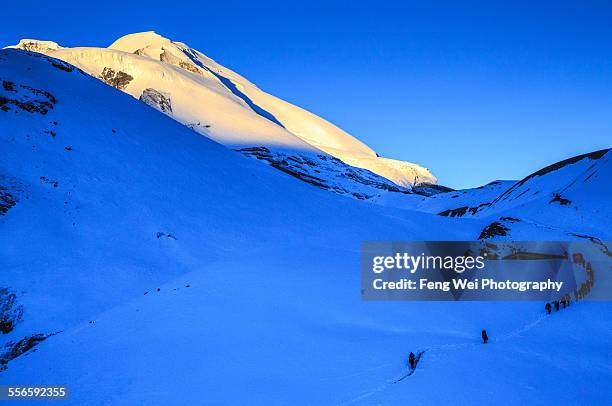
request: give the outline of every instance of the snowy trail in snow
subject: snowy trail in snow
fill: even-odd
[[[548,317],[544,313],[522,326],[500,336],[497,336],[493,339],[489,341],[492,343],[501,342],[505,342],[528,332],[541,323]],[[353,404],[383,391],[392,385],[402,381],[416,372],[416,368],[407,374],[405,373],[399,377],[394,379],[385,381],[384,383],[354,398],[338,404],[345,405]],[[454,350],[474,347],[484,345],[479,342],[472,342],[470,343],[454,343],[442,344],[426,348],[422,351],[423,355],[425,352],[432,353],[448,350]],[[360,374],[366,373],[369,370],[363,370]],[[601,243],[593,242],[594,245],[601,245]],[[378,369],[383,367],[383,365],[372,369]]]
[[[365,369],[339,378],[340,379],[347,379],[357,377],[365,374],[369,372],[384,368],[393,364],[391,363],[386,363],[374,367]]]
[[[518,328],[514,330],[490,340],[491,343],[500,342],[505,342],[531,330],[542,322],[547,318],[547,314],[543,314],[538,317]],[[352,404],[381,392],[392,385],[402,381],[416,372],[416,369],[393,380],[388,380],[384,383],[373,389],[345,402],[338,404],[341,405],[347,405]],[[484,345],[478,342],[474,342],[472,343],[451,343],[438,345],[426,348],[422,353],[449,350],[454,350],[474,347]]]
[[[399,383],[416,372],[418,366],[407,374],[404,372],[400,376],[393,379],[389,379],[378,386],[351,399],[344,402],[338,403],[338,405],[350,405],[372,396],[385,390],[395,384]],[[546,314],[541,316],[518,328],[494,339],[489,341],[492,343],[499,342],[504,342],[530,330],[542,322],[546,318]],[[472,342],[470,343],[456,343],[442,344],[426,348],[422,350],[422,354],[448,350],[452,350],[475,347],[483,345],[479,342]],[[357,376],[372,370],[379,369],[391,364],[384,364],[376,367],[365,370],[355,374]]]

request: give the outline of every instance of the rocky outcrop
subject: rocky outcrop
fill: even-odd
[[[249,157],[267,162],[270,166],[313,186],[339,194],[346,195],[362,200],[368,200],[379,196],[384,192],[392,192],[402,194],[412,194],[411,189],[398,186],[392,182],[367,170],[353,167],[332,156],[323,154],[312,155],[308,154],[296,154],[274,151],[262,146],[263,147],[249,147],[236,150]]]
[[[106,83],[120,90],[125,89],[128,85],[134,78],[130,75],[122,71],[115,71],[113,68],[105,67],[100,75],[100,79]]]
[[[454,217],[461,217],[468,213],[474,216],[481,208],[489,206],[490,203],[484,203],[477,206],[471,207],[467,206],[463,206],[458,208],[450,209],[440,212],[437,214],[441,216]]]
[[[11,177],[0,175],[0,217],[6,215],[9,210],[15,206],[20,199],[20,195],[22,194],[23,190],[23,186],[20,182],[15,179]]]
[[[499,236],[507,236],[510,229],[504,225],[500,222],[495,221],[485,227],[481,232],[478,238],[480,240],[493,238]]]
[[[57,102],[56,98],[50,93],[44,90],[35,88],[22,84],[17,84],[11,81],[0,79],[2,86],[2,91],[0,91],[0,111],[8,112],[14,109],[24,111],[30,113],[38,113],[44,115],[48,113],[54,106]]]
[[[152,107],[164,113],[172,113],[171,99],[169,94],[160,92],[152,88],[146,88],[142,93],[139,100]]]
[[[62,48],[56,42],[50,41],[37,40],[29,39],[23,39],[13,48],[16,48],[39,53],[44,53]]]
[[[14,196],[4,187],[0,185],[0,216],[5,215],[8,211],[10,209],[16,205],[16,200]]]
[[[9,334],[22,319],[23,313],[23,306],[17,303],[17,294],[6,288],[0,288],[0,334]]]
[[[37,333],[23,338],[15,342],[10,342],[5,345],[2,352],[0,354],[0,372],[6,370],[9,362],[31,350],[43,341],[58,333],[43,334],[45,333]],[[36,352],[36,349],[32,350]]]
[[[556,202],[560,204],[561,205],[567,205],[571,204],[571,201],[568,199],[564,198],[558,193],[553,193],[553,197],[550,201],[549,203],[554,203]]]
[[[200,70],[192,63],[190,63],[181,60],[177,57],[166,50],[162,48],[163,52],[160,55],[160,61],[166,63],[179,67],[190,72],[201,74]]]
[[[442,193],[452,192],[454,189],[441,185],[428,182],[423,182],[415,184],[412,188],[413,192],[425,196],[430,196]]]

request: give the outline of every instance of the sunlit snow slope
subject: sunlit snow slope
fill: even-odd
[[[169,107],[163,111],[179,121],[223,144],[236,149],[247,147],[263,147],[295,151],[322,151],[352,166],[369,170],[403,187],[409,188],[416,183],[436,183],[436,178],[426,169],[416,164],[379,157],[374,151],[357,139],[325,120],[307,111],[266,93],[247,80],[199,52],[182,43],[171,41],[151,31],[124,36],[107,48],[63,48],[49,41],[22,40],[17,47],[45,53],[73,64],[115,86],[137,98],[142,98],[144,93],[154,91],[158,93],[157,99],[165,98]]]

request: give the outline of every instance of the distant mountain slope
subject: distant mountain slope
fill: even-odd
[[[551,227],[570,232],[592,236],[606,240],[612,238],[610,227],[610,219],[612,215],[612,190],[609,183],[612,178],[612,156],[609,148],[569,158],[541,169],[517,182],[497,181],[479,188],[443,193],[427,198],[412,198],[404,201],[411,207],[421,211],[431,212],[450,217],[468,217],[484,219],[494,219],[498,229],[517,229],[523,225],[518,222],[525,222],[543,227]]]
[[[482,211],[491,212],[507,209],[540,199],[549,200],[548,203],[556,202],[562,205],[570,205],[561,195],[562,194],[584,200],[584,204],[590,201],[600,202],[611,196],[610,190],[605,186],[610,186],[610,178],[612,167],[610,149],[604,149],[570,158],[548,166],[524,178],[499,196]]]
[[[422,198],[416,207],[416,210],[448,216],[452,217],[475,213],[478,209],[490,203],[502,193],[516,183],[516,181],[501,180],[497,180],[480,187],[453,191],[437,194],[428,198]]]
[[[415,164],[378,157],[375,152],[360,141],[323,119],[305,110],[265,93],[244,78],[184,44],[171,41],[152,32],[129,34],[117,40],[108,48],[63,48],[49,41],[23,40],[18,44],[18,48],[36,50],[66,61],[76,66],[137,98],[142,98],[145,92],[156,92],[165,98],[169,107],[165,113],[195,130],[223,144],[236,149],[247,147],[265,147],[272,150],[303,152],[322,151],[333,156],[354,167],[366,169],[383,177],[408,190],[415,183],[436,183],[436,178],[424,168]]]
[[[497,197],[492,203],[481,208],[475,216],[485,218],[501,214],[591,235],[607,240],[612,239],[612,231],[610,227],[612,215],[612,190],[611,186],[612,172],[612,154],[608,148],[567,159],[544,168],[528,176]]]

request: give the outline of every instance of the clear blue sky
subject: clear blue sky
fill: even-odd
[[[248,78],[264,90],[319,114],[372,146],[380,155],[421,163],[437,175],[441,183],[455,188],[476,186],[495,179],[518,179],[548,164],[581,153],[612,146],[612,1],[558,1],[542,2],[500,1],[398,2],[370,1],[359,6],[354,2],[284,2],[132,1],[24,1],[3,3],[0,44],[13,44],[23,37],[54,40],[65,46],[106,46],[121,35],[150,29],[174,40],[185,42]]]

